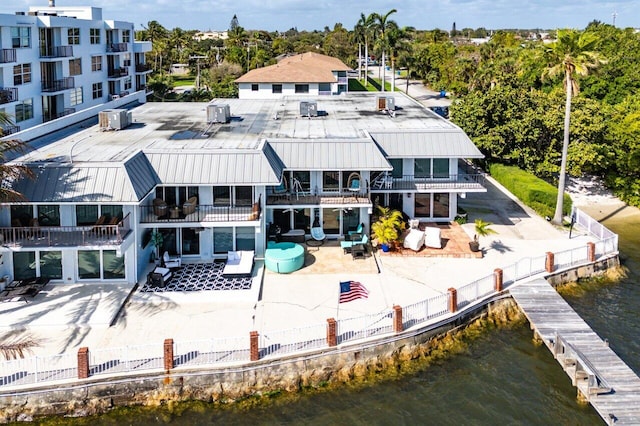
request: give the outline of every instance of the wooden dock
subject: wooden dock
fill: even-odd
[[[544,342],[577,388],[579,392],[595,409],[607,424],[640,424],[640,378],[609,348],[608,343],[599,337],[545,279],[536,279],[510,288],[509,292],[527,317],[536,336]]]

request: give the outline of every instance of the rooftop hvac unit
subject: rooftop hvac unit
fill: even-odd
[[[99,112],[99,124],[101,129],[106,130],[120,130],[125,128],[132,123],[132,113],[124,109],[107,109]]]
[[[318,109],[317,102],[315,101],[301,101],[300,104],[300,114],[301,116],[312,117],[317,117],[318,115]]]
[[[380,111],[384,110],[388,110],[392,111],[395,110],[395,101],[394,97],[388,96],[378,96],[376,99],[377,109]]]
[[[207,107],[207,123],[229,123],[231,118],[230,108],[229,104],[209,104]]]

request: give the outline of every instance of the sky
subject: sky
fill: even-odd
[[[326,26],[332,29],[335,23],[340,23],[351,31],[363,12],[366,16],[373,12],[384,14],[394,8],[398,11],[390,17],[401,26],[411,26],[417,29],[435,29],[450,30],[455,22],[457,29],[483,27],[489,29],[514,28],[526,29],[585,28],[588,23],[595,20],[610,24],[614,23],[618,27],[640,27],[640,0],[601,1],[597,0],[540,0],[534,1],[512,0],[400,0],[393,1],[372,0],[169,0],[56,0],[56,6],[91,6],[103,8],[103,18],[133,22],[137,31],[150,21],[157,21],[168,29],[179,27],[185,30],[227,30],[234,13],[238,18],[239,24],[247,30],[260,29],[271,31],[285,31],[294,27],[300,30],[323,30]],[[28,10],[28,6],[48,6],[48,0],[0,0],[0,13],[12,13]]]

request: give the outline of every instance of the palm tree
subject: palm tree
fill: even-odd
[[[27,147],[22,141],[15,139],[9,140],[0,140],[0,182],[13,182],[24,176],[32,177],[32,173],[28,166],[12,164],[8,165],[6,162],[11,154],[16,154],[24,152]],[[0,185],[0,202],[15,201],[23,200],[24,196],[7,185]],[[6,112],[0,110],[0,137],[3,137],[3,127],[13,125],[11,118]]]
[[[410,32],[414,31],[414,28],[410,27],[398,28],[396,25],[395,27],[391,27],[387,33],[388,45],[391,61],[392,82],[391,87],[392,92],[395,91],[395,66],[398,55],[401,51],[408,49],[407,41]]]
[[[368,50],[372,34],[372,30],[374,22],[374,14],[371,14],[365,17],[364,13],[361,13],[360,20],[355,24],[354,31],[355,40],[360,44],[361,42],[364,46],[365,52],[365,72],[364,76],[365,82],[365,86],[368,85],[368,72],[369,52]],[[359,77],[361,74],[362,60],[360,50],[359,48]]]
[[[382,83],[381,86],[383,92],[385,89],[385,57],[388,46],[388,32],[393,28],[398,28],[397,24],[394,20],[389,20],[389,16],[398,11],[396,9],[392,9],[384,15],[374,13],[373,16],[375,33],[378,35],[377,43],[381,51]]]
[[[591,69],[595,69],[605,61],[598,52],[593,50],[598,39],[594,33],[566,29],[557,31],[557,40],[544,48],[544,52],[549,65],[543,74],[543,78],[553,78],[560,75],[564,75],[564,84],[566,92],[564,127],[564,135],[558,189],[557,202],[552,224],[562,225],[566,168],[569,140],[569,134],[571,103],[572,96],[578,93],[579,87],[575,79],[576,75],[583,76],[587,75]]]

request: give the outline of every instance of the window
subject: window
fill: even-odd
[[[82,279],[125,279],[125,260],[124,256],[118,257],[115,250],[78,250],[78,276]]]
[[[79,250],[78,253],[78,275],[80,279],[100,279],[100,250],[93,250],[89,251]]]
[[[22,227],[31,226],[31,222],[33,218],[33,205],[12,205],[10,211],[11,219],[11,223],[12,227]]]
[[[214,206],[230,206],[231,196],[230,187],[226,186],[217,186],[213,188],[214,200]]]
[[[295,92],[296,94],[300,94],[309,93],[309,85],[307,84],[296,84],[295,87]]]
[[[449,159],[445,158],[440,158],[436,159],[415,159],[415,167],[414,174],[416,178],[449,178]]]
[[[12,45],[13,48],[26,48],[30,47],[30,41],[31,27],[11,27],[11,31]]]
[[[71,90],[70,95],[70,106],[75,106],[83,103],[83,91],[81,87],[77,88],[75,88]]]
[[[62,251],[44,251],[38,253],[39,257],[39,276],[44,277],[51,279],[62,279]]]
[[[414,159],[414,176],[417,178],[431,178],[431,159]]]
[[[233,251],[233,228],[229,227],[213,227],[213,232],[214,254],[225,254],[229,251]]]
[[[252,199],[252,186],[236,186],[235,189],[235,206],[251,206],[253,202]]]
[[[15,122],[18,123],[27,120],[32,119],[34,115],[33,108],[33,99],[31,98],[16,104],[15,111]]]
[[[91,59],[91,68],[93,72],[100,71],[102,70],[102,56],[93,56]]]
[[[122,33],[122,39],[123,43],[129,43],[130,41],[130,30],[123,30]]]
[[[84,226],[91,225],[95,224],[98,218],[98,205],[77,205],[76,208],[76,226]]]
[[[282,92],[282,84],[273,84],[272,87],[272,93],[277,94],[281,94]]]
[[[13,66],[14,81],[14,85],[20,85],[32,82],[31,81],[31,64],[29,63],[27,64],[21,64]]]
[[[93,99],[98,99],[103,97],[103,86],[102,82],[98,82],[100,83],[93,83],[92,88],[92,95]]]
[[[22,280],[36,277],[36,265],[35,261],[36,253],[31,251],[29,252],[13,252],[14,276],[14,280]]]
[[[433,159],[433,178],[450,178],[449,171],[449,159],[445,158],[443,159]]]
[[[127,77],[124,81],[124,90],[130,90],[132,87],[132,81],[131,77]]]
[[[259,89],[259,84],[252,84],[251,86],[251,90],[254,91],[258,91]]]
[[[39,226],[60,226],[60,210],[59,205],[37,205],[37,214]]]
[[[77,58],[75,59],[71,59],[69,62],[69,75],[74,76],[82,74],[82,71],[81,58]]]
[[[389,159],[388,161],[393,168],[392,173],[392,177],[395,178],[402,178],[403,176],[403,160],[401,159]]]
[[[130,53],[126,53],[122,55],[123,67],[130,67],[131,65],[131,55]]]
[[[236,230],[236,250],[255,250],[255,228],[251,227],[237,227]]]
[[[70,28],[67,30],[68,34],[68,44],[71,45],[79,45],[80,43],[80,29],[78,28]]]
[[[433,218],[445,218],[449,217],[449,195],[451,194],[445,193],[434,193],[433,196],[434,199],[433,204]]]
[[[101,42],[101,34],[100,29],[95,28],[91,28],[90,31],[90,43],[93,44],[100,44]]]
[[[322,208],[322,224],[325,234],[340,234],[340,209],[326,208]]]
[[[323,174],[323,191],[339,191],[340,187],[340,173],[337,171],[324,171]]]

